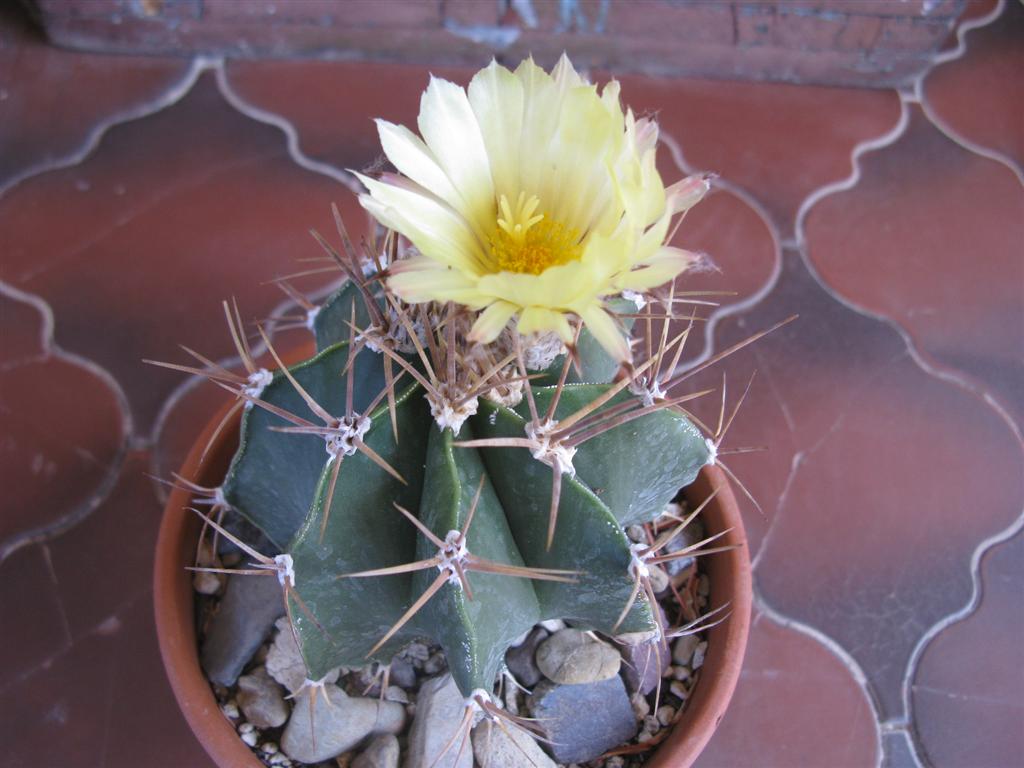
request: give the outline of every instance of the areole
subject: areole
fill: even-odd
[[[706,466],[686,492],[692,503],[699,503],[719,489],[702,514],[709,535],[731,529],[720,541],[736,548],[708,557],[705,563],[711,586],[709,611],[729,603],[730,618],[709,630],[707,655],[692,697],[670,734],[645,764],[650,768],[682,768],[692,764],[707,743],[724,714],[738,679],[748,637],[752,592],[750,564],[743,525],[734,496],[723,473],[715,466]],[[199,663],[194,614],[194,594],[187,566],[192,564],[201,521],[185,510],[191,499],[188,491],[175,488],[167,501],[158,537],[154,574],[154,599],[157,629],[162,659],[176,699],[198,740],[220,768],[261,768],[262,764],[239,737],[222,713]],[[228,407],[224,407],[199,435],[179,473],[184,479],[204,486],[217,486],[237,446],[238,420],[219,434],[203,459],[203,452]]]

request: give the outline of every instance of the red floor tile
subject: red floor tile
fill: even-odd
[[[1011,171],[999,163],[973,154],[951,141],[930,124],[918,107],[910,106],[910,121],[905,134],[894,144],[861,157],[862,178],[853,189],[823,198],[808,212],[805,229],[808,256],[824,281],[853,303],[896,321],[911,334],[919,348],[942,366],[972,376],[1024,424],[1024,261],[1020,245],[1024,242],[1024,189]]]
[[[848,310],[818,288],[796,254],[788,254],[780,282],[771,295],[742,318],[744,328],[731,319],[720,324],[715,344],[719,349],[797,310],[801,318],[755,348],[756,358],[741,353],[729,367],[739,382],[755,361],[760,370],[759,390],[768,406],[765,414],[751,406],[739,420],[774,452],[797,449],[787,457],[794,469],[779,497],[768,496],[770,531],[756,563],[755,576],[768,602],[779,611],[819,629],[842,645],[864,670],[886,718],[902,712],[900,689],[904,670],[917,641],[937,620],[967,604],[971,590],[969,561],[976,543],[1012,524],[1024,504],[1021,448],[1006,423],[980,398],[924,372],[909,357],[899,336],[885,325]],[[743,478],[755,488],[778,486],[781,457],[766,463],[755,453],[743,467]],[[694,386],[713,385],[717,379],[710,373]],[[739,459],[728,461],[739,470]]]
[[[879,755],[878,730],[867,697],[850,672],[837,657],[811,637],[778,624],[763,614],[755,614],[743,668],[736,692],[729,709],[706,749],[696,763],[697,768],[745,768],[752,765],[761,768],[791,768],[795,766],[828,766],[832,768],[861,768],[877,764]]]
[[[151,573],[157,533],[162,511],[155,494],[152,480],[147,477],[149,455],[133,452],[124,463],[117,484],[96,511],[72,529],[48,544],[57,588],[72,636],[76,641],[116,615],[123,606],[136,601],[151,589]]]
[[[1024,634],[1024,604],[1021,587],[1024,582],[1024,534],[1019,533],[1010,540],[995,546],[984,555],[981,565],[982,600],[977,612],[941,632],[925,650],[913,682],[912,693],[918,731],[929,761],[938,768],[968,765],[991,766],[1024,765],[1024,700],[1020,697],[1024,686],[1024,666],[1020,641]]]
[[[1024,31],[1024,7],[1019,1],[1008,0],[999,18],[992,23],[965,33],[967,49],[965,56],[934,68],[923,81],[922,96],[931,112],[959,137],[983,148],[997,152],[1015,164],[1018,170],[1024,169],[1024,93],[1019,86],[1020,71],[1024,71],[1024,47],[1020,44]]]
[[[715,188],[704,200],[688,212],[672,244],[685,249],[705,254],[710,261],[708,268],[690,273],[678,282],[679,290],[694,291],[726,291],[733,295],[702,298],[720,304],[719,314],[749,300],[768,285],[778,268],[779,250],[774,227],[739,196],[728,189]],[[665,170],[664,175],[667,184],[683,177],[680,170]],[[698,316],[708,316],[712,310],[701,307]]]
[[[93,370],[55,355],[41,345],[42,317],[32,305],[0,297],[5,353],[10,356],[0,368],[0,477],[4,478],[4,512],[0,517],[0,559],[23,541],[39,535],[43,530],[70,525],[90,511],[116,476],[127,436],[127,426],[119,397],[107,381]]]
[[[112,57],[63,51],[45,46],[20,18],[16,19],[9,3],[0,17],[0,91],[3,95],[3,119],[0,123],[0,188],[29,169],[65,158],[81,150],[95,130],[116,114],[130,114],[150,105],[186,78],[190,64],[184,59],[125,56]]]
[[[213,766],[189,730],[167,684],[157,646],[148,592],[123,608],[101,627],[77,641],[71,649],[18,683],[0,690],[0,737],[4,744],[3,764],[12,768],[204,768]]]
[[[19,549],[0,563],[0,604],[8,618],[4,624],[4,652],[0,657],[0,697],[17,682],[51,666],[53,659],[68,648],[72,642],[66,616],[59,598],[47,551],[43,546],[34,545]],[[31,621],[17,620],[17,617],[31,617]],[[1,703],[0,711],[7,712]],[[0,723],[7,719],[0,716]]]
[[[266,281],[310,266],[296,260],[321,254],[307,230],[333,231],[329,205],[335,200],[342,208],[353,232],[360,233],[366,219],[350,191],[328,177],[299,168],[287,154],[284,137],[278,130],[250,120],[231,108],[218,93],[211,75],[206,75],[182,101],[158,114],[111,130],[95,154],[77,167],[45,173],[21,184],[0,201],[0,223],[7,245],[0,276],[20,289],[40,295],[56,308],[56,339],[62,346],[104,365],[121,383],[129,398],[139,434],[147,433],[162,402],[183,379],[177,374],[143,365],[142,359],[184,360],[177,343],[185,343],[216,359],[232,353],[232,347],[223,323],[220,300],[237,296],[245,318],[264,318],[284,296]],[[50,220],[59,211],[59,227]]]
[[[851,173],[851,152],[858,143],[884,135],[896,124],[900,110],[894,92],[776,84],[689,80],[667,80],[627,76],[622,78],[623,101],[640,113],[656,113],[662,130],[680,144],[686,159],[694,169],[716,172],[750,192],[770,212],[784,239],[791,237],[797,210],[804,199],[822,185],[845,178]]]
[[[685,385],[720,389],[725,369],[731,405],[756,367],[760,373],[723,447],[768,445],[769,452],[722,457],[762,503],[764,518],[743,501],[758,587],[771,608],[828,636],[843,652],[764,616],[756,620],[737,697],[699,765],[902,767],[916,762],[902,731],[879,738],[869,695],[885,718],[903,718],[902,684],[915,645],[937,622],[967,605],[972,595],[971,555],[981,541],[1013,524],[1024,504],[1021,447],[1008,426],[976,392],[927,373],[913,361],[898,330],[847,307],[839,298],[888,317],[908,333],[927,360],[991,394],[1024,421],[1022,262],[1012,244],[1024,241],[1024,195],[1011,172],[947,139],[913,106],[908,130],[895,144],[861,156],[861,179],[851,190],[820,199],[806,219],[807,258],[826,286],[817,283],[795,250],[778,255],[777,238],[792,238],[797,209],[821,185],[850,176],[852,148],[889,132],[899,121],[899,100],[893,92],[632,77],[623,79],[623,101],[642,112],[654,112],[693,168],[716,171],[756,201],[721,187],[689,215],[675,243],[708,253],[722,271],[685,276],[683,290],[733,289],[708,336],[716,351],[796,311],[801,319]],[[0,545],[34,525],[76,520],[44,545],[30,543],[0,562],[0,602],[6,614],[32,618],[5,625],[0,681],[0,764],[12,766],[202,768],[210,764],[190,734],[165,682],[151,619],[150,566],[160,503],[146,470],[168,475],[223,397],[217,390],[140,364],[143,357],[183,360],[178,341],[220,358],[233,354],[218,302],[235,294],[247,319],[264,318],[283,298],[266,280],[310,265],[295,260],[319,254],[305,231],[311,226],[330,231],[329,202],[339,201],[357,232],[366,221],[347,188],[294,162],[284,133],[261,120],[273,118],[294,128],[301,153],[337,168],[363,168],[380,156],[372,116],[414,125],[427,67],[308,61],[225,64],[226,98],[209,72],[177,104],[110,129],[81,164],[28,177],[0,198],[0,279],[47,302],[54,310],[57,351],[43,355],[40,311],[23,302],[0,297],[0,461],[5,490]],[[936,766],[1019,763],[1020,667],[1021,534],[985,555],[979,610],[932,638],[913,677],[912,712],[918,751]],[[74,152],[103,124],[158,104],[189,71],[186,61],[96,57],[44,48],[0,18],[0,181]],[[969,33],[967,56],[941,66],[924,84],[925,100],[935,116],[968,141],[1020,159],[1022,130],[1011,92],[1019,53],[1009,45],[1019,9],[1014,1],[998,24]],[[117,395],[103,373],[113,375],[130,400],[136,447],[115,475],[124,445]],[[717,393],[694,407],[705,421],[717,419]],[[681,176],[666,146],[660,158],[667,182]],[[868,692],[842,658],[846,652],[864,673]],[[463,83],[469,70],[434,70]],[[61,348],[103,368],[68,362]],[[689,355],[703,352],[704,334],[696,334]]]
[[[43,314],[38,307],[27,301],[0,293],[0,321],[3,325],[3,345],[0,349],[0,366],[7,367],[16,364],[24,364],[45,357],[47,353],[46,345],[49,340],[42,337],[45,332]]]
[[[287,120],[296,130],[301,151],[314,159],[331,164],[340,169],[362,169],[382,156],[374,120],[378,117],[415,128],[421,93],[428,83],[430,73],[466,85],[474,70],[464,68],[432,67],[358,62],[302,61],[236,61],[227,64],[227,80],[234,92],[253,107],[271,112]]]

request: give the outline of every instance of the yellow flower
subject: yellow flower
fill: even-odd
[[[394,265],[388,285],[407,302],[453,301],[481,311],[471,331],[471,339],[485,343],[494,339],[515,315],[519,333],[555,331],[567,342],[573,338],[567,315],[577,315],[612,356],[628,360],[629,347],[603,301],[626,290],[645,291],[669,281],[694,262],[692,253],[665,245],[672,217],[698,202],[709,187],[703,177],[692,177],[666,189],[655,167],[657,124],[621,110],[617,80],[600,90],[584,81],[564,55],[550,75],[528,59],[512,72],[494,62],[474,76],[467,91],[450,82],[433,77],[422,97],[418,122],[421,138],[405,127],[381,120],[377,122],[383,150],[400,175],[384,173],[378,180],[359,175],[368,191],[359,200],[381,223],[407,237],[419,253]]]

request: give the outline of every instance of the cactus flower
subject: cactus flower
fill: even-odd
[[[550,74],[528,59],[513,72],[493,62],[474,76],[467,90],[443,79],[432,78],[422,97],[416,135],[406,127],[377,120],[382,148],[397,172],[375,178],[358,175],[368,191],[359,201],[382,224],[408,238],[417,253],[392,265],[389,287],[409,303],[452,301],[480,311],[469,338],[482,343],[491,342],[514,317],[520,334],[554,331],[568,344],[574,336],[568,316],[577,315],[606,350],[619,362],[629,359],[629,346],[603,301],[624,291],[648,291],[674,278],[694,262],[694,254],[665,244],[673,217],[699,201],[709,187],[704,177],[690,177],[666,189],[655,166],[658,125],[621,108],[617,80],[600,89],[584,80],[564,55]]]

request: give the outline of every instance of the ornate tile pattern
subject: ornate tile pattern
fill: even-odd
[[[769,444],[769,452],[725,457],[764,510],[744,507],[755,562],[756,614],[742,678],[733,703],[700,766],[947,766],[1024,764],[1021,658],[1024,477],[1021,425],[1024,414],[1024,188],[1021,183],[1020,3],[978,2],[915,89],[903,92],[628,77],[623,84],[627,101],[639,111],[657,111],[664,134],[661,172],[668,178],[699,170],[717,171],[715,192],[684,222],[675,243],[707,254],[717,269],[684,278],[685,289],[735,290],[712,309],[689,351],[691,364],[794,312],[801,318],[693,382],[719,387],[724,369],[732,402],[756,368],[758,375],[725,447]],[[221,397],[217,390],[141,364],[141,358],[178,359],[177,343],[189,344],[230,365],[236,363],[218,302],[234,295],[248,320],[265,320],[290,311],[271,279],[310,267],[317,253],[306,229],[330,229],[329,203],[337,200],[354,230],[366,227],[345,170],[374,164],[378,153],[371,115],[411,124],[428,71],[418,67],[338,62],[223,62],[88,56],[45,47],[9,16],[0,23],[0,311],[0,465],[5,491],[0,518],[0,599],[7,621],[0,675],[0,740],[11,765],[201,767],[209,764],[178,712],[161,670],[151,616],[150,567],[162,491],[146,474],[169,475]],[[709,400],[696,409],[711,418],[718,406]],[[466,70],[435,72],[465,82]],[[315,277],[295,280],[306,291],[318,284]]]

